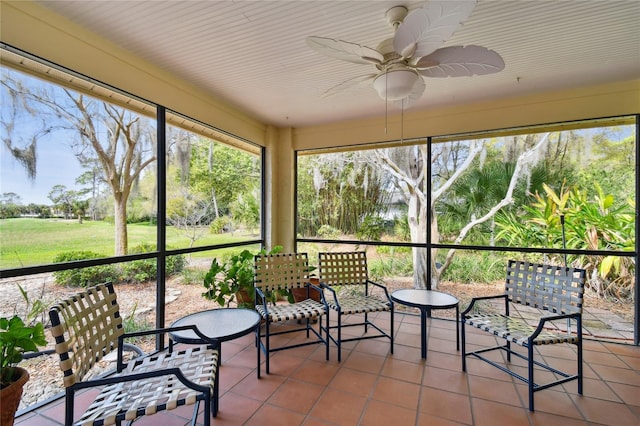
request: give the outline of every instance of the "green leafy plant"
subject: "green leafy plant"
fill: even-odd
[[[100,265],[84,268],[79,268],[54,272],[53,274],[56,282],[61,285],[76,287],[85,287],[93,283],[110,281],[114,282],[118,282],[118,272],[114,265]],[[68,262],[70,261],[94,259],[108,257],[105,255],[89,251],[72,251],[58,254],[54,259],[54,263]]]
[[[232,256],[222,263],[219,263],[217,258],[213,259],[209,270],[206,274],[204,280],[204,286],[207,290],[201,295],[209,300],[213,300],[221,306],[229,306],[232,301],[237,301],[238,307],[253,307],[254,303],[254,286],[253,281],[254,277],[253,264],[254,254],[248,250],[245,250],[240,253]],[[275,254],[282,251],[282,246],[275,246],[272,250],[268,252],[263,248],[259,253],[264,254]]]
[[[0,318],[0,384],[2,388],[8,386],[13,380],[15,373],[15,366],[22,360],[24,352],[37,351],[38,346],[45,346],[47,343],[44,333],[44,325],[40,322],[36,323],[33,327],[26,326],[24,322],[20,317],[16,315],[11,318],[4,317]]]

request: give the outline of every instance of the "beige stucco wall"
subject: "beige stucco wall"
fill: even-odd
[[[179,79],[37,5],[29,2],[1,1],[0,6],[0,36],[3,42],[58,64],[266,147],[267,182],[266,195],[267,245],[281,244],[289,251],[294,245],[294,150],[298,150],[396,140],[401,136],[399,115],[389,115],[386,134],[384,117],[300,128],[278,129],[267,125],[210,95],[203,93],[188,82]],[[640,113],[640,79],[569,90],[544,93],[454,107],[436,108],[417,112],[407,111],[404,116],[402,133],[405,139],[428,136],[444,135],[548,123]]]
[[[401,132],[401,118],[398,114],[387,117],[387,131],[385,135],[385,121],[383,117],[296,129],[294,133],[294,149],[299,150],[397,140],[402,136],[407,139],[431,136],[448,135],[578,120],[636,114],[640,113],[640,80],[634,80],[568,90],[551,92],[458,106],[425,110],[416,112],[410,111],[405,112]]]

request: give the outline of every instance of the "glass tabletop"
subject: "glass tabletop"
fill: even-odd
[[[433,290],[413,289],[403,289],[394,291],[391,295],[391,299],[396,302],[409,306],[421,308],[439,308],[443,309],[455,307],[459,302],[457,298],[449,294]]]
[[[170,327],[175,327],[187,325],[196,325],[199,330],[208,337],[222,341],[228,341],[245,335],[253,331],[260,321],[260,315],[254,310],[239,308],[220,308],[200,312],[188,315],[172,323]],[[182,331],[171,333],[171,338],[177,342],[197,344],[202,342],[198,337],[191,329]]]

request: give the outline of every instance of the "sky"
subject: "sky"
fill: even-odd
[[[80,186],[76,185],[75,180],[84,172],[75,156],[68,141],[72,140],[77,137],[70,131],[58,128],[52,132],[39,136],[36,149],[37,165],[36,170],[37,174],[33,181],[29,178],[23,165],[16,160],[4,143],[0,147],[0,194],[9,193],[19,194],[22,205],[27,205],[31,203],[51,205],[48,194],[55,185],[64,185],[69,190],[81,190]],[[34,133],[41,133],[43,126],[52,126],[51,120],[56,120],[50,113],[42,118],[35,119],[25,112],[12,118],[11,112],[13,105],[7,91],[3,89],[0,93],[0,112],[6,121],[13,121],[14,131],[8,136],[4,126],[0,128],[0,136],[3,140],[8,137],[12,138],[14,146],[23,147],[22,139],[29,141]],[[51,85],[33,76],[23,74],[7,67],[1,67],[2,77],[8,79],[15,78],[31,89],[37,90]]]
[[[70,147],[61,143],[57,143],[53,140],[40,140],[36,149],[37,161],[37,174],[35,180],[31,181],[28,176],[24,167],[15,160],[5,145],[0,148],[0,194],[13,192],[20,195],[22,204],[27,205],[31,203],[51,205],[48,195],[53,186],[60,184],[66,186],[68,190],[79,190],[80,186],[75,184],[75,179],[84,173]]]

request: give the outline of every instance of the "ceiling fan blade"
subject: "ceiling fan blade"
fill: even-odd
[[[416,63],[415,67],[422,76],[429,77],[458,77],[490,74],[499,72],[504,69],[505,64],[501,56],[496,52],[481,46],[470,45],[468,46],[457,46],[442,48],[427,56],[422,58]]]
[[[399,26],[394,37],[394,50],[404,58],[426,56],[442,46],[471,14],[476,4],[476,0],[467,0],[465,1],[428,1],[422,8],[412,11]]]
[[[322,98],[329,97],[342,92],[356,86],[362,85],[363,83],[367,83],[371,81],[375,78],[377,74],[368,74],[351,78],[329,89],[323,93]]]
[[[354,43],[322,37],[311,36],[306,38],[307,45],[316,51],[327,56],[354,63],[361,64],[380,64],[383,60],[383,55],[376,50],[371,48]]]

